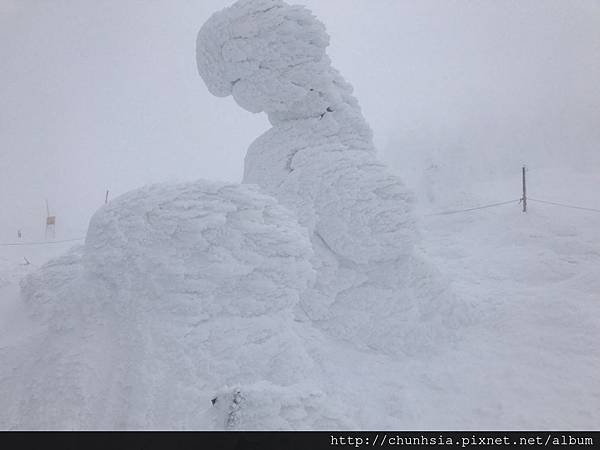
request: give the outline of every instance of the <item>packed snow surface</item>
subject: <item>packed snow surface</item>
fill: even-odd
[[[231,95],[245,110],[267,113],[273,127],[251,145],[245,163],[245,184],[206,182],[155,185],[130,192],[100,209],[90,222],[85,244],[74,247],[3,247],[0,262],[0,428],[17,429],[340,429],[536,429],[595,428],[600,414],[600,319],[600,215],[531,204],[527,215],[515,204],[465,214],[428,215],[440,208],[458,209],[491,200],[497,192],[513,192],[516,179],[461,180],[461,192],[454,193],[457,163],[441,154],[435,185],[412,172],[416,196],[376,158],[371,133],[348,84],[333,67],[325,51],[329,41],[324,27],[308,10],[276,0],[241,0],[210,18],[197,35],[197,66],[210,91],[219,96]],[[599,209],[595,195],[600,179],[594,174],[570,174],[582,203]],[[563,169],[534,171],[535,188],[557,199],[554,180],[566,177]]]

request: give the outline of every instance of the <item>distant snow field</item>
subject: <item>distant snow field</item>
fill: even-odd
[[[522,213],[520,168],[484,173],[447,154],[420,155],[393,170],[377,160],[371,132],[349,85],[332,66],[326,50],[330,40],[323,25],[306,9],[275,0],[242,0],[210,17],[197,36],[198,71],[213,94],[232,97],[244,110],[267,113],[272,128],[254,141],[247,152],[243,184],[203,181],[145,186],[111,200],[91,218],[85,242],[0,247],[0,429],[172,429],[233,430],[260,429],[595,429],[600,415],[600,241],[599,169],[577,170],[564,166],[533,167],[527,173],[530,198],[589,208],[585,210],[532,201]],[[467,211],[473,207],[508,202],[494,207]]]

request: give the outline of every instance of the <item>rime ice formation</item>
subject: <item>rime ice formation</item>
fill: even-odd
[[[312,251],[306,230],[298,225],[296,216],[251,185],[198,182],[180,185],[157,185],[129,192],[98,211],[91,221],[85,244],[42,268],[23,282],[23,297],[40,330],[16,351],[28,356],[12,374],[19,377],[16,390],[3,393],[3,408],[18,428],[208,428],[270,428],[317,427],[318,416],[303,409],[320,403],[320,393],[304,387],[315,368],[294,330],[292,309],[315,278],[310,261]],[[255,408],[238,412],[232,395],[236,393]]]
[[[347,421],[360,418],[360,406],[331,402],[321,389],[333,389],[323,375],[321,345],[348,345],[328,335],[348,340],[359,347],[388,352],[417,352],[450,337],[456,321],[456,303],[434,271],[419,257],[414,243],[418,241],[408,190],[376,160],[371,134],[350,87],[332,67],[325,51],[329,41],[324,28],[306,9],[274,0],[243,0],[211,17],[198,34],[198,67],[212,93],[233,96],[240,105],[253,112],[266,112],[274,127],[253,143],[246,157],[244,182],[260,185],[207,182],[152,186],[127,193],[99,210],[92,218],[85,243],[24,279],[21,294],[37,329],[15,347],[0,349],[2,360],[20,362],[9,369],[0,368],[0,396],[3,400],[0,422],[6,427],[68,429],[195,428],[236,429],[347,428]]]
[[[364,346],[392,352],[415,352],[430,346],[439,338],[448,338],[457,322],[457,303],[433,270],[421,260],[415,247],[418,237],[411,209],[411,196],[400,180],[389,173],[376,158],[371,132],[349,85],[332,66],[326,51],[329,41],[324,26],[305,7],[291,6],[280,0],[240,0],[228,8],[214,14],[199,31],[197,42],[198,69],[210,92],[218,96],[232,95],[239,105],[253,113],[266,112],[273,127],[251,144],[245,159],[244,182],[257,184],[297,213],[301,224],[308,228],[316,255],[314,262],[318,275],[316,287],[304,295],[300,306],[309,318],[336,335]]]

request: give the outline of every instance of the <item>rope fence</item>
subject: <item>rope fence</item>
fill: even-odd
[[[515,202],[519,202],[523,207],[522,211],[527,213],[527,202],[529,201],[561,207],[600,213],[600,209],[580,206],[551,201],[532,198],[527,196],[526,173],[530,170],[523,166],[522,169],[522,198],[515,200],[511,200],[504,202],[500,202],[469,208],[457,210],[452,210],[435,213],[426,214],[425,216],[435,216],[448,215],[460,213],[464,213],[478,210],[500,206],[514,203]]]
[[[479,210],[484,209],[520,202],[520,199],[515,199],[507,201],[489,204],[465,209],[445,211],[436,213],[426,214],[426,216],[431,216],[448,215]]]
[[[80,241],[85,240],[85,237],[79,237],[81,238],[76,238],[60,240],[50,241],[46,241],[15,243],[0,243],[0,246],[21,246],[44,245],[50,245],[63,243],[70,242]]]
[[[504,202],[500,202],[464,209],[456,210],[452,210],[435,213],[425,214],[426,217],[435,216],[448,215],[460,213],[469,212],[510,204],[523,202],[523,198],[518,199]],[[527,197],[527,201],[534,202],[567,208],[587,211],[592,212],[600,213],[600,209],[585,207],[550,201],[537,199],[529,197]]]
[[[471,212],[496,207],[523,202],[523,198],[510,200],[472,207],[464,209],[443,211],[435,213],[425,214],[425,217],[450,215]],[[52,241],[46,241],[15,243],[0,243],[0,246],[25,246],[46,245],[50,245],[71,242],[81,241],[85,240],[85,237],[76,238]],[[591,208],[544,200],[528,197],[527,200],[531,202],[536,202],[561,207],[600,213],[600,209]]]
[[[507,205],[511,204],[518,203],[523,205],[523,212],[527,212],[527,202],[534,202],[566,208],[581,210],[592,212],[600,213],[600,209],[581,206],[533,198],[527,196],[526,181],[526,173],[529,169],[522,167],[523,193],[522,197],[518,199],[514,199],[506,201],[493,203],[462,209],[450,210],[434,213],[425,214],[425,217],[450,215],[470,212]],[[0,243],[0,247],[11,246],[24,246],[51,245],[70,242],[83,241],[86,237],[79,237],[70,239],[45,241],[31,242]],[[108,195],[109,191],[106,191],[105,203],[108,203]]]
[[[596,212],[600,213],[600,209],[591,208],[572,205],[549,201],[536,199],[532,198],[528,198],[529,202],[530,201],[546,204],[557,206],[574,209]]]

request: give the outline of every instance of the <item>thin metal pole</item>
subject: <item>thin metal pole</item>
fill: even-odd
[[[523,213],[527,213],[527,205],[526,184],[526,168],[524,165],[522,168],[522,185],[523,195],[521,201],[522,199],[523,209]]]

